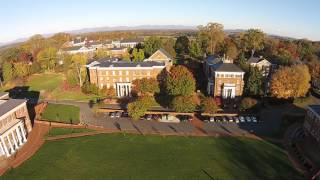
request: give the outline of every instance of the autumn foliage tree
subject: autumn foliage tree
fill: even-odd
[[[134,92],[139,95],[154,95],[154,93],[158,93],[160,90],[159,86],[159,82],[154,78],[143,78],[141,79],[137,79],[132,82],[133,86],[132,87],[133,92]]]
[[[178,96],[180,95],[185,96],[192,95],[192,94],[195,90],[196,86],[195,88],[196,83],[192,73],[185,67],[180,65],[174,67],[172,67],[169,73],[166,78],[165,83],[166,90],[168,94],[174,96]]]
[[[201,108],[202,112],[206,113],[213,114],[217,112],[219,107],[216,102],[214,98],[211,97],[208,97],[204,98],[201,102]]]
[[[128,104],[128,108],[127,109],[129,116],[131,116],[134,120],[138,120],[140,117],[144,116],[149,107],[153,105],[154,101],[154,98],[150,96],[139,96],[137,100]]]
[[[279,98],[287,99],[292,98],[301,97],[305,96],[308,91],[310,87],[310,82],[311,78],[310,74],[306,65],[296,65],[288,67],[283,67],[276,71],[273,75],[271,79],[270,90],[271,93],[274,97]]]
[[[196,110],[196,104],[195,100],[193,96],[178,96],[174,97],[171,103],[171,107],[177,112],[192,112]]]

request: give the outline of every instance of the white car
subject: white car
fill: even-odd
[[[245,117],[245,118],[247,122],[251,122],[252,121],[250,117],[248,116]]]
[[[113,118],[115,117],[115,113],[114,112],[110,112],[109,115],[112,119]]]
[[[209,121],[211,122],[215,122],[215,118],[214,117],[210,117]]]
[[[233,118],[236,123],[239,123],[240,122],[238,117],[236,116],[234,117]]]
[[[256,117],[252,116],[252,118],[251,116],[252,122],[257,123],[258,122]]]
[[[245,118],[243,116],[239,116],[240,122],[245,122]]]
[[[122,117],[121,116],[121,111],[120,113],[119,111],[115,113],[115,117],[118,118]]]

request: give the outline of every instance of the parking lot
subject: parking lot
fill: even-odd
[[[149,134],[154,134],[177,135],[192,135],[195,133],[196,129],[190,122],[186,121],[178,123],[159,122],[151,119],[147,120],[147,118],[143,120],[139,120],[135,121],[128,117],[123,117],[122,115],[117,117],[112,115],[106,114],[105,116],[101,117],[97,120],[90,123],[93,125],[100,126],[107,129],[112,130],[118,130],[122,132],[134,133]]]

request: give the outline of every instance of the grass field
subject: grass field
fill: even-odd
[[[48,180],[55,179],[82,180],[91,179],[135,179],[139,180],[144,179],[148,180],[161,179],[241,179],[245,180],[272,179],[303,179],[301,175],[294,170],[283,150],[275,146],[264,141],[234,138],[181,137],[142,136],[138,135],[109,134],[67,139],[66,140],[46,142],[39,151],[29,160],[19,167],[9,171],[4,175],[0,179],[10,179],[14,180],[27,179],[44,179]]]
[[[79,116],[80,112],[79,107],[74,106],[70,105],[56,104],[48,104],[48,105],[44,111],[41,116],[42,120],[53,121],[57,122],[61,122],[77,124],[79,123]]]
[[[61,135],[71,134],[78,133],[91,132],[95,131],[94,130],[82,128],[52,128],[47,135],[49,137]]]
[[[51,73],[53,74],[44,74],[34,75],[29,78],[27,84],[25,85],[30,87],[29,90],[40,91],[51,91],[53,90],[62,84],[63,79],[63,75],[61,74]]]

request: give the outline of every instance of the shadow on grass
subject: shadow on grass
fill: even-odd
[[[29,90],[29,86],[17,86],[13,88],[6,91],[7,92],[9,92],[9,96],[10,98],[19,99],[26,99],[27,101],[27,107],[32,125],[34,124],[34,120],[36,115],[35,109],[34,108],[36,104],[37,106],[38,100],[39,102],[40,92],[38,91],[31,91]]]

